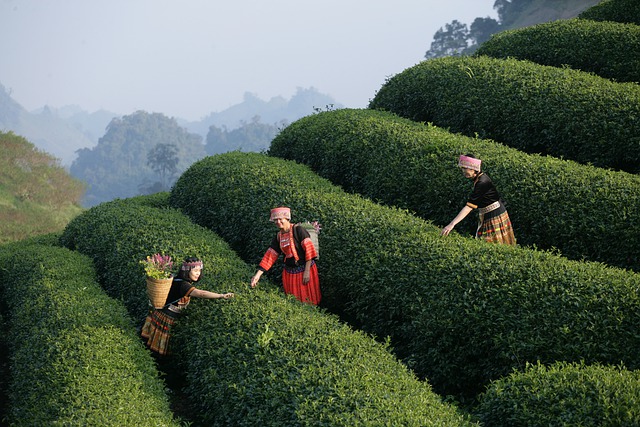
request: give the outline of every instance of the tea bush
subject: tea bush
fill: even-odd
[[[429,122],[457,133],[491,139],[526,152],[547,154],[601,167],[618,169],[633,173],[640,172],[640,91],[640,86],[633,83],[618,83],[581,71],[540,65],[514,59],[496,59],[484,56],[480,57],[448,57],[425,61],[407,69],[387,80],[370,103],[368,108],[386,110],[418,122]]]
[[[582,363],[562,363],[547,366],[536,364],[528,365],[524,372],[514,372],[510,376],[494,382],[480,398],[480,403],[475,411],[481,420],[482,425],[488,427],[538,427],[554,425],[596,427],[640,426],[640,371],[630,371],[623,367],[594,365],[588,366]]]
[[[495,182],[503,198],[507,200],[508,209],[519,243],[544,249],[557,248],[568,258],[598,261],[625,268],[640,269],[640,240],[632,236],[640,236],[640,176],[610,171],[553,158],[527,154],[491,141],[456,135],[431,125],[419,124],[389,113],[370,110],[337,110],[308,116],[297,121],[282,130],[272,143],[268,154],[307,164],[317,173],[350,192],[356,192],[385,203],[407,209],[442,226],[448,224],[464,204],[471,190],[471,183],[462,176],[456,164],[458,154],[473,153],[483,160],[483,168]],[[473,214],[456,229],[464,234],[475,233],[477,214]]]
[[[640,26],[633,24],[626,24],[611,22],[599,22],[581,19],[560,20],[514,30],[504,31],[493,35],[491,39],[481,45],[475,53],[476,56],[486,55],[495,58],[529,60],[538,64],[559,67],[567,66],[621,82],[640,82]]]
[[[105,286],[114,297],[123,300],[137,316],[143,303],[145,290],[139,258],[161,250],[177,259],[191,254],[203,258],[204,268],[199,287],[216,291],[236,291],[236,297],[231,300],[217,301],[193,299],[185,316],[176,323],[174,352],[186,377],[185,393],[192,421],[199,425],[240,425],[273,426],[319,425],[348,426],[361,425],[452,426],[473,425],[452,406],[444,404],[427,383],[420,381],[382,345],[363,333],[354,331],[320,309],[299,303],[292,297],[285,298],[277,287],[264,280],[257,290],[248,287],[252,271],[220,237],[190,221],[176,209],[158,208],[160,199],[157,195],[151,203],[144,197],[104,203],[89,210],[71,222],[61,237],[61,241],[93,258]],[[224,225],[229,224],[228,218],[220,216],[215,220]]]
[[[127,425],[154,426],[180,425],[172,416],[164,389],[150,356],[141,343],[126,312],[121,304],[107,297],[97,283],[91,260],[86,257],[63,248],[21,242],[0,247],[0,300],[6,312],[8,327],[7,343],[10,355],[7,420],[11,426],[78,425],[123,426]]]
[[[198,223],[213,230],[227,240],[248,263],[257,264],[273,236],[274,230],[268,220],[269,210],[275,206],[286,205],[292,208],[293,220],[316,219],[322,224],[320,239],[323,257],[318,263],[324,305],[349,319],[357,326],[380,337],[390,336],[394,350],[418,374],[427,378],[440,393],[474,395],[486,384],[531,361],[553,362],[557,360],[614,363],[622,361],[630,367],[639,367],[637,324],[640,320],[639,275],[595,263],[571,261],[550,253],[487,243],[457,236],[441,237],[438,228],[402,210],[381,206],[359,196],[350,195],[311,172],[307,166],[258,154],[237,152],[207,158],[193,164],[179,179],[171,192],[170,203],[179,206]]]
[[[604,0],[599,3],[585,10],[578,16],[579,18],[597,21],[611,21],[625,23],[632,23],[640,25],[640,3],[636,0]]]

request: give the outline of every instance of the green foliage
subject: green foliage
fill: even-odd
[[[8,418],[7,414],[9,406],[9,355],[7,350],[0,352],[0,420],[7,420]],[[0,344],[3,349],[9,349],[6,333],[0,335]],[[3,331],[7,331],[8,327],[0,310],[0,326]]]
[[[11,426],[58,425],[86,425],[119,426],[127,425],[156,426],[178,425],[169,409],[168,400],[149,353],[144,349],[122,304],[107,297],[96,282],[95,272],[89,259],[64,248],[22,243],[0,247],[0,280],[3,284],[0,297],[7,316],[8,332],[7,343],[11,354],[8,420]]]
[[[23,239],[29,236],[48,233],[62,230],[69,220],[81,212],[80,200],[84,191],[83,184],[69,175],[59,164],[57,160],[45,153],[36,149],[34,145],[25,139],[10,132],[6,133],[0,132],[0,145],[3,153],[0,159],[0,169],[2,176],[0,187],[0,244]]]
[[[506,201],[519,243],[545,249],[557,248],[568,258],[603,262],[640,271],[640,177],[622,172],[615,172],[558,159],[527,154],[491,141],[457,135],[431,125],[419,124],[386,112],[367,110],[338,110],[314,115],[298,120],[286,128],[273,140],[269,154],[306,164],[319,174],[347,191],[359,193],[374,200],[407,209],[441,226],[448,224],[464,204],[471,190],[470,182],[463,178],[456,166],[457,156],[466,153],[473,153],[483,160],[483,168],[496,183],[501,195]],[[474,213],[456,229],[463,234],[472,235],[477,227],[477,217]]]
[[[494,35],[492,39],[485,43],[475,52],[475,56],[484,55],[501,59],[512,58],[531,61],[543,65],[559,67],[567,66],[621,82],[640,82],[640,26],[632,24],[624,24],[612,22],[598,22],[580,19],[573,19],[546,23],[517,30],[505,31]]]
[[[599,3],[586,10],[579,15],[579,18],[600,21],[611,21],[625,23],[631,23],[640,25],[640,3],[636,0],[604,0]]]
[[[291,206],[294,221],[316,218],[323,226],[320,242],[324,252],[319,267],[324,304],[379,337],[390,336],[395,351],[418,374],[427,378],[439,392],[473,395],[485,384],[530,361],[580,360],[616,363],[622,360],[631,368],[639,366],[637,325],[640,321],[639,277],[635,274],[594,263],[569,261],[556,255],[453,236],[442,238],[437,228],[401,210],[381,206],[360,197],[346,194],[302,165],[253,153],[230,153],[200,160],[185,171],[172,190],[170,198],[172,206],[179,206],[198,223],[210,228],[227,240],[247,262],[257,263],[273,235],[273,227],[268,220],[269,208],[280,205]]]
[[[418,122],[432,122],[436,125],[471,136],[489,138],[526,152],[548,154],[598,166],[640,173],[640,120],[640,86],[632,83],[617,83],[581,71],[545,66],[513,59],[497,59],[484,57],[451,57],[426,61],[405,70],[387,81],[368,106],[372,109],[383,109]]]
[[[175,209],[146,207],[145,197],[100,204],[89,210],[71,223],[61,238],[63,242],[92,257],[108,291],[125,302],[136,316],[144,294],[144,286],[138,261],[140,254],[163,250],[179,259],[183,255],[196,255],[205,261],[200,287],[236,291],[236,298],[226,301],[192,300],[186,316],[177,322],[174,334],[176,359],[182,361],[187,379],[185,390],[191,415],[198,425],[244,425],[267,426],[325,425],[346,426],[362,425],[451,426],[471,424],[452,407],[444,404],[426,383],[420,381],[390,354],[386,347],[340,323],[336,318],[313,307],[298,303],[293,297],[284,297],[276,286],[263,282],[258,289],[251,290],[247,285],[253,270],[243,263],[220,237],[192,223]]]
[[[525,372],[514,372],[510,376],[494,382],[480,398],[480,403],[476,411],[483,426],[490,427],[498,426],[511,427],[575,426],[594,427],[640,426],[640,371],[630,371],[622,367],[595,365],[587,366],[582,363],[558,363],[547,367],[539,364],[527,365]]]
[[[112,120],[105,135],[100,139],[96,147],[78,150],[78,156],[70,168],[71,174],[89,183],[89,189],[83,203],[87,206],[93,206],[99,203],[117,198],[123,198],[135,196],[153,187],[153,183],[159,180],[153,167],[147,164],[150,153],[153,158],[158,146],[177,146],[177,164],[175,170],[171,168],[165,170],[165,175],[159,178],[170,178],[171,173],[179,173],[196,160],[205,156],[204,146],[199,135],[191,134],[177,124],[176,120],[159,113],[150,114],[143,111],[139,111],[133,114]],[[165,191],[172,182],[163,182],[157,191]],[[169,158],[174,157],[169,152]]]

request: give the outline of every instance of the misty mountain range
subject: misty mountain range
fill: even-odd
[[[0,83],[0,131],[10,131],[27,139],[39,149],[48,153],[59,159],[62,166],[68,168],[77,156],[76,151],[83,148],[94,148],[104,134],[107,126],[113,119],[124,115],[103,110],[88,112],[77,106],[65,106],[58,108],[46,106],[34,111],[28,111],[12,98],[10,93]],[[330,108],[343,108],[332,97],[318,92],[314,87],[309,88],[298,88],[297,92],[288,100],[279,96],[266,101],[262,100],[250,93],[245,93],[243,101],[220,112],[213,112],[198,121],[189,121],[175,116],[177,123],[189,132],[201,135],[205,141],[210,126],[232,130],[257,119],[262,123],[269,124],[290,123],[319,110]]]

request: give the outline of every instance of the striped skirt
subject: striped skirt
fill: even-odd
[[[479,220],[480,218],[479,225],[476,235],[477,238],[481,238],[488,242],[511,245],[516,245],[516,240],[511,222],[508,214],[504,206],[500,206],[499,208],[484,214],[480,213]]]
[[[294,295],[299,301],[317,306],[321,300],[321,296],[318,272],[316,263],[312,262],[310,269],[310,280],[307,284],[303,284],[304,266],[295,268],[290,268],[286,267],[283,269],[282,278],[284,290],[286,294]]]
[[[144,339],[148,348],[153,351],[161,355],[170,355],[170,350],[169,345],[172,327],[175,323],[175,318],[159,310],[153,310],[146,318],[140,334]]]

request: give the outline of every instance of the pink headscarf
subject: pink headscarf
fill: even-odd
[[[286,207],[279,207],[272,209],[270,212],[270,221],[274,221],[278,219],[284,218],[290,220],[291,218],[290,208]]]
[[[459,161],[458,166],[462,168],[465,168],[473,170],[480,172],[481,170],[481,160],[463,155],[459,156]]]

